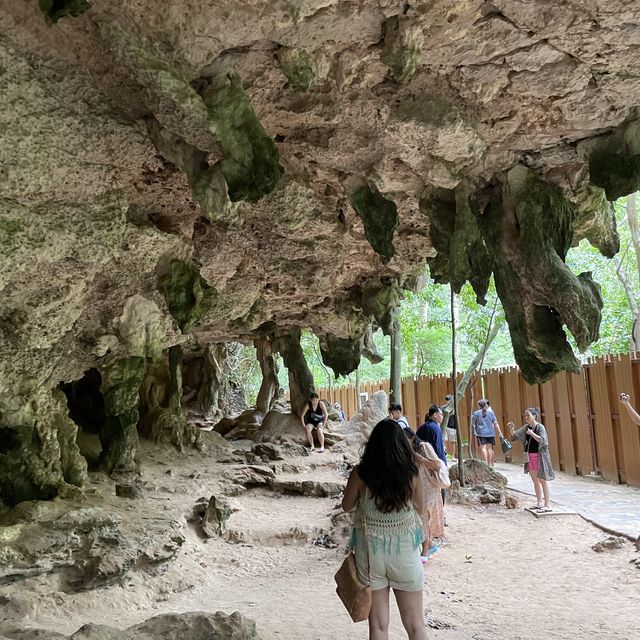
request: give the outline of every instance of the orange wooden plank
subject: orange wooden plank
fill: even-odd
[[[576,474],[576,456],[573,438],[571,414],[571,405],[569,385],[566,372],[560,372],[552,379],[556,389],[557,427],[560,461],[561,469],[572,474]]]
[[[556,417],[556,413],[553,384],[550,380],[540,385],[541,407],[543,414],[542,421],[547,431],[549,442],[549,448],[551,455],[554,468],[560,469],[560,459]]]
[[[619,478],[611,416],[611,409],[609,398],[607,381],[606,362],[602,357],[592,363],[587,370],[587,379],[593,417],[593,433],[597,464],[605,480],[618,482]]]
[[[591,426],[588,414],[588,408],[584,368],[582,373],[578,374],[567,373],[567,379],[570,391],[571,405],[573,411],[572,430],[575,447],[576,461],[576,467],[578,475],[587,475],[592,472],[594,467],[591,440]]]
[[[521,398],[521,386],[520,379],[521,375],[519,369],[509,368],[503,373],[503,394],[504,400],[503,411],[505,416],[504,423],[504,429],[509,432],[506,426],[506,421],[511,421],[516,425],[516,429],[523,425],[523,401]],[[524,449],[522,445],[516,442],[513,446],[511,458],[514,461],[518,461],[522,462],[524,459]]]
[[[623,391],[629,394],[631,403],[637,410],[640,397],[638,386],[634,384],[633,367],[634,361],[630,355],[624,355],[619,361],[615,361],[613,367],[614,395],[616,399],[619,415],[619,425],[625,476],[626,483],[633,486],[640,486],[640,428],[632,422],[625,408],[617,402],[618,394]]]

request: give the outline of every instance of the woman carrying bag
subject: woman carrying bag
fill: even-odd
[[[537,501],[537,505],[532,508],[540,513],[548,513],[552,511],[549,504],[549,492],[548,481],[553,480],[555,476],[552,466],[548,443],[548,439],[545,427],[537,421],[539,414],[538,409],[530,408],[524,412],[525,425],[516,431],[513,421],[506,423],[511,432],[511,440],[518,440],[523,443],[527,457],[525,464],[525,473],[529,473],[533,483]]]
[[[388,639],[389,613],[389,591],[393,589],[404,627],[410,640],[426,640],[423,606],[423,588],[424,576],[420,554],[424,534],[418,511],[422,509],[424,499],[415,456],[400,424],[387,418],[376,425],[366,445],[359,465],[352,469],[341,505],[346,512],[356,508],[351,546],[354,551],[358,577],[363,583],[371,585],[371,606],[368,619],[370,640],[384,640]]]

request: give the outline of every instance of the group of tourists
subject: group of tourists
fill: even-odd
[[[359,464],[351,471],[342,502],[343,509],[348,512],[356,509],[351,543],[358,579],[371,590],[371,602],[368,618],[370,640],[388,639],[390,589],[394,591],[402,622],[410,640],[425,640],[426,636],[423,614],[423,566],[438,549],[438,540],[444,538],[446,522],[444,516],[445,488],[449,486],[447,448],[453,457],[458,427],[455,415],[450,415],[443,435],[443,408],[435,404],[429,408],[424,421],[414,433],[399,404],[395,403],[389,406],[389,418],[381,421],[375,426],[364,448]],[[546,429],[540,421],[540,410],[531,406],[524,411],[524,423],[520,428],[508,421],[510,440],[522,442],[526,459],[524,470],[532,478],[537,504],[529,510],[541,513],[551,513],[548,481],[554,478]],[[488,399],[481,399],[471,417],[471,427],[483,461],[493,468],[496,433],[504,444],[506,440]],[[316,394],[312,394],[300,416],[310,448],[314,449],[313,430],[317,430],[320,452],[324,451],[323,429],[328,419],[327,410]],[[634,423],[640,426],[640,416],[630,404],[627,393],[620,393],[620,400]],[[446,396],[444,407],[450,406],[451,396]]]
[[[368,619],[370,640],[388,639],[390,589],[393,589],[403,625],[410,640],[424,640],[426,636],[423,614],[423,566],[438,548],[437,539],[444,538],[444,489],[450,485],[442,425],[444,417],[442,407],[434,404],[429,408],[423,424],[414,432],[403,413],[401,405],[393,403],[389,408],[389,418],[376,424],[364,449],[360,463],[351,472],[342,502],[344,511],[356,509],[351,546],[354,553],[358,579],[371,588],[371,606]],[[524,413],[525,424],[518,429],[509,421],[511,440],[523,442],[527,458],[526,470],[531,475],[538,504],[531,510],[550,511],[548,481],[553,478],[546,431],[535,408],[529,408]],[[496,433],[504,437],[488,400],[482,398],[471,418],[472,429],[484,461],[492,467]],[[456,443],[458,422],[449,420],[445,431],[446,441]]]

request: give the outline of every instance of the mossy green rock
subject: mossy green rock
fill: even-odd
[[[284,172],[279,160],[279,154],[274,143],[264,130],[253,109],[243,89],[239,78],[235,76],[226,76],[209,82],[201,92],[202,98],[207,108],[209,119],[222,147],[224,156],[221,165],[222,170],[228,186],[229,198],[233,201],[244,200],[250,202],[255,202],[275,188]]]
[[[309,90],[316,78],[316,73],[314,67],[314,61],[312,55],[304,49],[295,49],[283,48],[278,53],[281,69],[292,87],[299,91],[305,92]]]
[[[65,484],[83,486],[87,477],[87,465],[76,444],[77,427],[68,416],[68,411],[62,391],[54,390],[49,393],[40,393],[30,398],[14,398],[10,406],[2,406],[0,410],[0,501],[8,505],[14,505],[22,501],[54,498]]]
[[[101,463],[108,473],[125,472],[135,470],[138,441],[139,401],[139,391],[144,377],[146,362],[144,358],[137,356],[132,356],[118,361],[101,371],[102,377],[101,390],[104,400],[105,421],[100,436],[103,449]]]
[[[484,304],[493,266],[493,259],[482,237],[478,222],[479,214],[472,198],[472,191],[468,186],[462,185],[455,190],[446,190],[442,189],[421,201],[420,208],[430,221],[430,233],[432,244],[438,253],[435,257],[428,259],[431,275],[438,284],[450,283],[455,291],[459,292],[465,282],[470,282],[476,294],[479,303]]]
[[[332,368],[336,376],[345,376],[356,370],[360,363],[362,346],[362,337],[350,338],[341,338],[328,335],[320,336],[320,348],[322,359],[324,364]]]
[[[354,208],[363,221],[366,237],[372,247],[380,256],[383,263],[387,264],[394,255],[393,237],[399,221],[395,203],[383,197],[376,188],[361,187],[352,194],[351,202]]]
[[[500,189],[494,193],[485,216],[486,224],[482,227],[485,241],[494,251],[494,273],[496,288],[504,307],[516,359],[527,382],[533,383],[545,381],[560,370],[579,371],[579,365],[567,340],[563,324],[571,331],[579,348],[584,349],[598,338],[602,301],[599,285],[592,280],[590,272],[574,275],[564,261],[572,240],[574,223],[577,213],[575,206],[564,198],[558,190],[545,182],[533,171],[518,164],[506,174]]]
[[[171,314],[176,320],[181,330],[186,333],[197,324],[210,307],[216,291],[209,287],[194,266],[179,260],[173,260],[170,264],[168,272],[159,278],[159,289],[164,294],[167,305]]]

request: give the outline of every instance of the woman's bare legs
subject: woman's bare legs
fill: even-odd
[[[481,444],[480,446],[479,444],[481,456],[484,462],[488,464],[489,464],[488,458],[487,445],[485,444]]]
[[[537,506],[542,508],[543,504],[542,502],[543,498],[543,489],[541,485],[541,480],[537,476],[537,472],[530,470],[529,473],[533,482],[535,492],[537,501]],[[548,494],[547,497],[545,506],[548,506]],[[547,495],[548,493],[548,487],[547,489]]]
[[[389,614],[389,587],[372,591],[372,604],[368,620],[369,624],[369,636],[370,640],[388,640]]]
[[[486,461],[489,466],[493,466],[494,454],[494,449],[492,445],[488,444],[489,445],[486,445],[487,454]]]
[[[423,591],[413,592],[402,591],[394,589],[394,593],[400,613],[402,623],[408,635],[409,640],[427,640],[425,625],[423,606]]]
[[[315,449],[314,448],[314,444],[312,432],[314,426],[310,424],[306,424],[304,427],[306,435],[307,441],[311,450]]]
[[[549,493],[549,489],[547,481],[543,479],[539,478],[538,477],[538,481],[541,486],[543,492],[544,498],[544,506],[545,508],[549,508],[549,500],[550,502]]]
[[[323,428],[322,426],[318,426],[316,430],[318,436],[319,446],[321,453],[324,449],[324,441],[325,441],[324,437]]]

